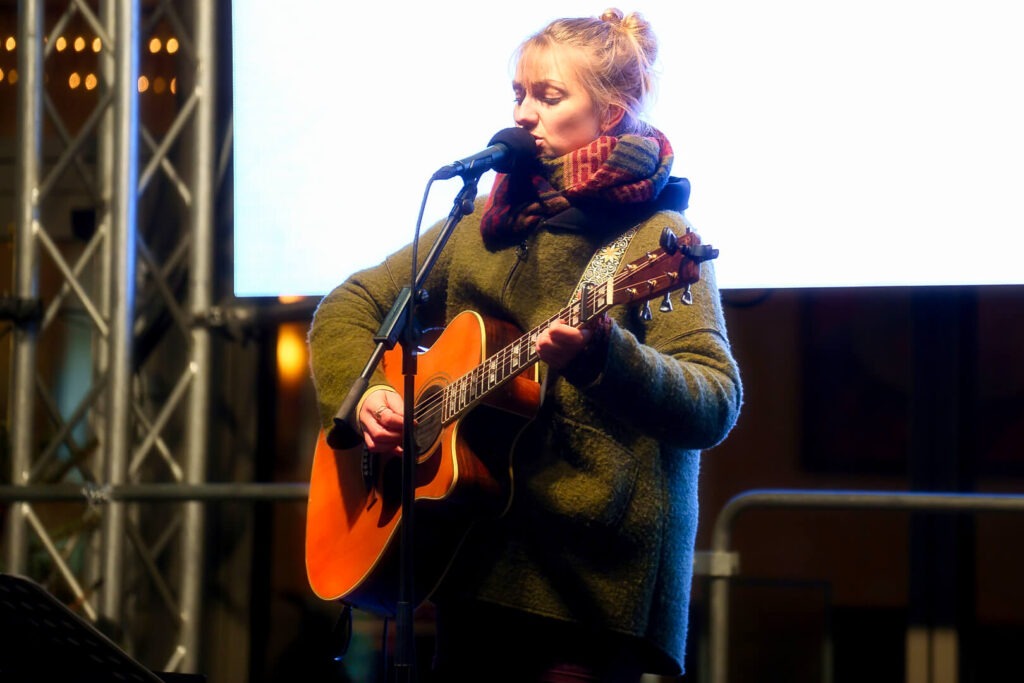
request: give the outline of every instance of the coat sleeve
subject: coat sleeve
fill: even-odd
[[[323,298],[316,310],[308,336],[310,352],[310,369],[316,391],[321,425],[329,429],[338,410],[365,368],[376,346],[374,338],[403,288],[410,285],[412,276],[411,263],[412,249],[408,246],[389,256],[379,265],[354,274]],[[417,318],[433,319],[444,306],[444,286],[434,284],[444,280],[448,262],[443,252],[432,270],[429,281],[432,295],[428,304],[417,307]],[[419,253],[420,262],[439,232],[438,225],[421,238]],[[368,382],[368,388],[387,383],[379,364]],[[340,416],[351,421],[353,416]]]
[[[674,304],[674,311],[663,313],[657,310],[657,301],[652,302],[654,311],[652,321],[642,321],[638,308],[620,309],[614,316],[617,323],[611,330],[605,364],[596,379],[579,390],[589,399],[599,403],[628,423],[665,444],[685,449],[707,449],[721,442],[736,423],[742,403],[742,386],[738,366],[732,355],[719,293],[715,280],[713,261],[701,265],[701,280],[691,287],[692,305]],[[657,238],[650,231],[630,250],[655,248]]]

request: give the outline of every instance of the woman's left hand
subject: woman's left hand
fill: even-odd
[[[589,342],[593,333],[588,328],[578,329],[573,327],[558,319],[539,335],[536,344],[537,355],[552,368],[558,370],[565,368],[582,350]]]

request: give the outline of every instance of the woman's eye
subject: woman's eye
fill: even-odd
[[[535,101],[548,106],[553,106],[559,104],[563,99],[563,97],[559,95],[549,96],[537,96],[532,96]],[[514,93],[514,101],[516,105],[522,105],[526,98],[526,93]]]

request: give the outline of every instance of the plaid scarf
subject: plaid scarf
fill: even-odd
[[[512,175],[498,174],[487,200],[481,222],[481,232],[485,245],[492,249],[518,242],[531,232],[545,219],[569,208],[576,201],[581,200],[623,205],[647,202],[656,198],[668,181],[674,156],[670,143],[662,133],[652,128],[652,136],[624,135],[619,137],[602,136],[585,146],[556,159],[541,159],[532,172]]]

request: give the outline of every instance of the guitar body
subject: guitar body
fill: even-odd
[[[414,501],[415,605],[428,597],[440,582],[464,537],[475,520],[503,515],[512,497],[511,446],[522,427],[534,416],[541,400],[536,365],[532,365],[483,398],[460,418],[443,425],[439,410],[419,418],[415,433],[418,449]],[[383,615],[394,615],[400,577],[401,457],[366,454],[362,448],[336,452],[326,442],[326,434],[321,431],[314,454],[307,511],[306,546],[307,574],[313,591],[323,599],[345,601],[355,607]],[[521,333],[513,327],[468,311],[456,317],[429,350],[418,355],[414,392],[418,417],[423,404],[438,403],[445,387],[475,368]],[[401,348],[385,352],[381,365],[391,387],[404,388]]]

